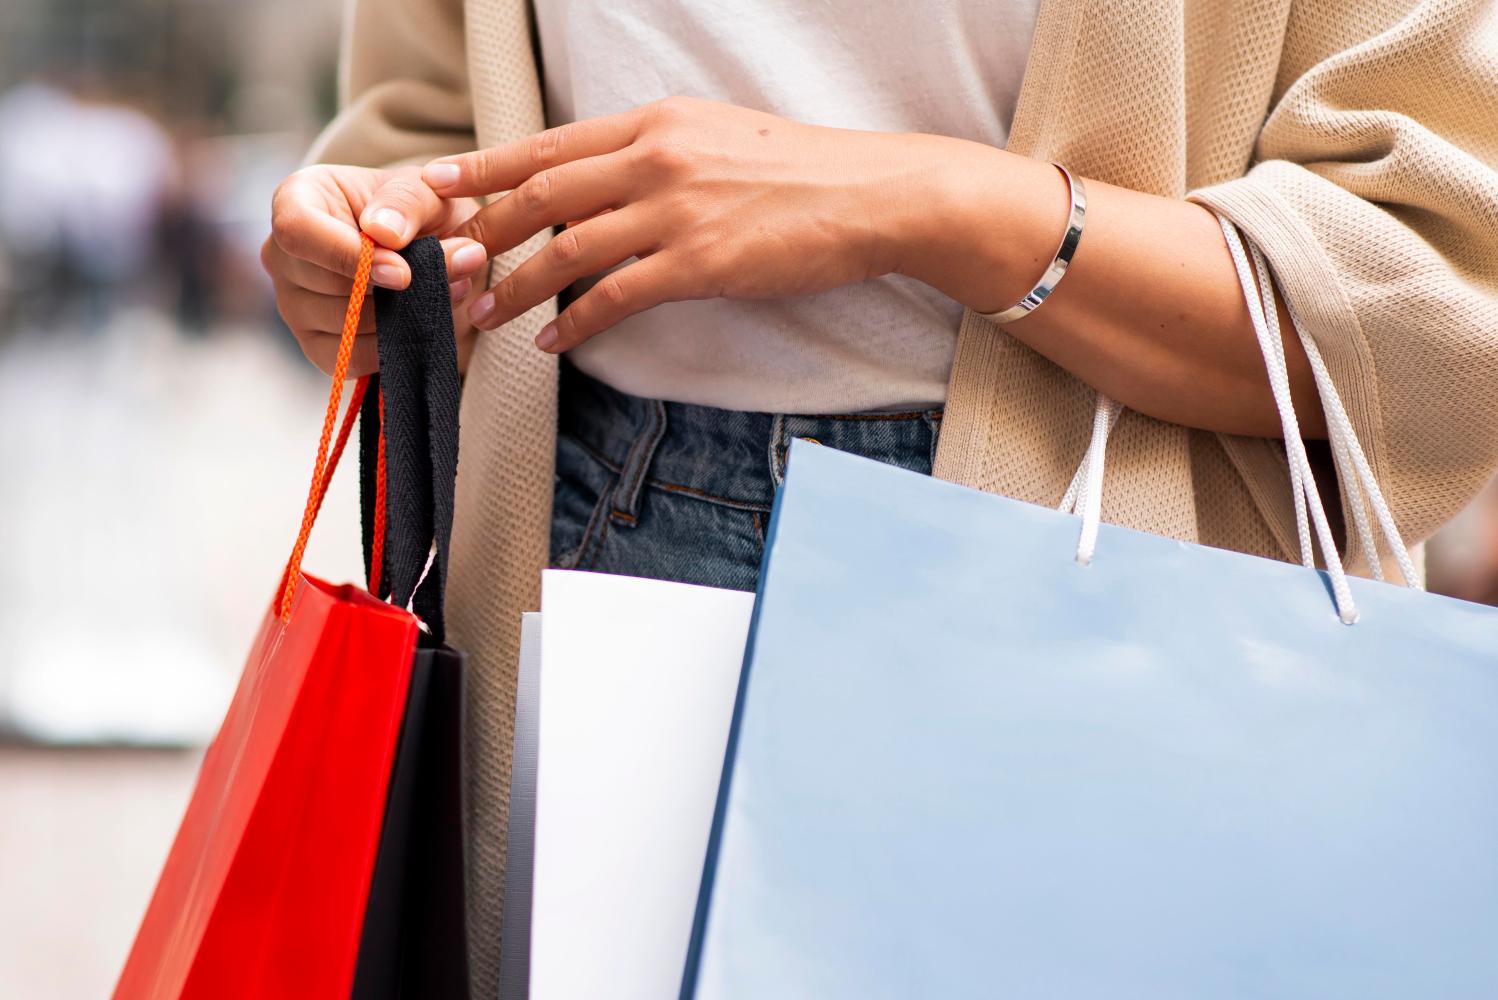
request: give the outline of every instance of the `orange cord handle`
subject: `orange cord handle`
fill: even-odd
[[[288,562],[279,603],[279,615],[283,622],[289,622],[293,600],[301,571],[301,564],[313,524],[319,511],[334,469],[341,455],[366,387],[365,381],[361,379],[334,448],[333,434],[364,301],[367,295],[374,245],[369,236],[360,233],[361,244],[351,293],[342,328],[339,347],[309,492],[298,536]]]
[[[351,435],[352,428],[359,413],[368,388],[369,378],[365,376],[358,379],[338,431],[338,435],[333,443],[324,475],[318,486],[316,505],[317,509],[314,513],[314,521],[320,510],[332,478]]]

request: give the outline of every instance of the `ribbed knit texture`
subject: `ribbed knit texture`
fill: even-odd
[[[1461,508],[1498,465],[1498,40],[1498,4],[1473,0],[1043,0],[1009,148],[1035,158],[1063,160],[1078,174],[1169,197],[1190,197],[1231,217],[1270,259],[1279,289],[1320,347],[1407,541],[1418,542]],[[529,341],[554,308],[548,305],[481,339],[467,376],[448,614],[455,642],[470,654],[471,941],[475,996],[495,995],[507,797],[520,612],[535,608],[547,549],[555,416],[555,364]],[[314,152],[322,161],[388,165],[503,142],[540,129],[543,118],[525,0],[356,0],[346,52],[346,107]],[[937,475],[1037,503],[1056,504],[1085,449],[1093,409],[1090,389],[971,312],[963,321],[937,462]],[[1109,522],[1278,558],[1291,557],[1295,535],[1283,448],[1272,442],[1191,431],[1126,412],[1110,445],[1103,515]],[[497,276],[533,251],[534,241],[498,261]]]

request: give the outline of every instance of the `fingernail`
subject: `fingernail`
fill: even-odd
[[[371,272],[371,277],[374,283],[383,287],[395,289],[401,288],[404,276],[400,269],[394,265],[388,264],[373,265]]]
[[[544,325],[538,333],[535,339],[535,343],[541,350],[551,352],[556,346],[559,339],[555,320]]]
[[[471,244],[461,248],[454,253],[452,260],[453,270],[459,274],[467,274],[476,270],[488,259],[487,252],[483,246],[476,244]]]
[[[469,318],[476,325],[482,326],[494,313],[496,306],[496,300],[492,292],[487,292],[472,304],[469,310]]]
[[[372,213],[369,221],[369,225],[376,225],[387,229],[399,238],[404,238],[406,227],[406,221],[399,211],[389,208],[381,208]]]
[[[460,179],[461,173],[460,167],[456,164],[448,163],[433,163],[425,167],[422,174],[424,181],[430,186],[435,188],[446,187],[456,183]]]
[[[471,289],[473,281],[469,278],[465,278],[461,280],[450,284],[450,298],[455,301],[461,299],[467,295]]]

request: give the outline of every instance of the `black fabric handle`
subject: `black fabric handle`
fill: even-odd
[[[387,481],[385,542],[378,596],[411,608],[428,627],[436,644],[446,640],[443,603],[453,517],[458,448],[460,384],[444,253],[436,237],[424,237],[400,252],[411,268],[412,282],[403,292],[376,287],[374,297],[380,373],[371,379],[360,418],[360,475],[364,549],[367,579],[370,572],[380,403],[383,399]]]

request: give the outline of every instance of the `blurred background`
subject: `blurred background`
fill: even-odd
[[[327,388],[278,321],[258,260],[273,186],[295,167],[334,103],[340,0],[3,0],[0,7],[0,986],[6,1000],[80,1000],[108,996],[175,829],[203,746],[214,731],[296,531]],[[1498,491],[1490,490],[1429,548],[1432,589],[1498,604]],[[318,573],[339,580],[359,577],[355,493],[347,475],[335,483],[307,560]]]
[[[0,0],[0,994],[4,1000],[98,1000],[109,995],[184,806],[203,745],[215,730],[299,523],[328,387],[279,323],[258,259],[272,189],[298,162],[335,101],[340,0]],[[358,578],[357,500],[347,475],[335,483],[309,552],[308,565],[334,579]]]

